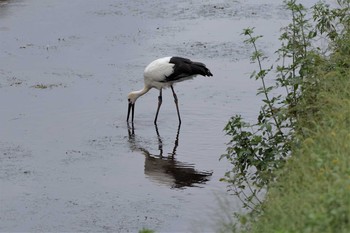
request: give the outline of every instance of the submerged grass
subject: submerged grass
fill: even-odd
[[[270,186],[266,199],[261,206],[262,214],[252,224],[249,232],[287,233],[292,232],[329,232],[346,233],[350,232],[350,33],[348,32],[337,44],[334,52],[330,59],[324,60],[314,71],[313,79],[305,85],[302,97],[297,108],[302,117],[298,118],[296,136],[298,145],[292,149],[292,155],[283,168],[279,171],[278,180]]]

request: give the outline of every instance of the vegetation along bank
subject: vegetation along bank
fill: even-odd
[[[262,83],[257,94],[262,95],[263,103],[256,122],[247,122],[239,115],[232,117],[224,129],[231,138],[226,153],[220,157],[232,163],[232,169],[227,172],[222,180],[228,183],[228,190],[241,198],[247,210],[247,214],[235,214],[239,221],[231,226],[232,232],[277,232],[281,233],[294,232],[350,232],[350,25],[350,0],[337,0],[337,6],[330,6],[323,3],[318,3],[309,9],[293,0],[283,2],[291,15],[291,23],[284,28],[280,38],[281,46],[276,52],[279,58],[274,64],[269,64],[264,54],[259,48],[259,41],[263,40],[262,36],[255,36],[253,27],[246,29],[243,33],[253,50],[251,60],[256,63],[257,70],[252,73],[251,77]]]

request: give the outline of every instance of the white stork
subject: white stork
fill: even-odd
[[[155,88],[159,90],[158,105],[156,115],[154,120],[154,124],[156,124],[159,111],[160,107],[162,103],[162,89],[164,88],[171,87],[173,94],[179,120],[179,124],[181,124],[181,119],[178,106],[178,100],[176,95],[174,91],[173,85],[178,82],[191,79],[197,75],[208,76],[213,76],[209,69],[208,69],[204,63],[191,61],[190,59],[179,57],[164,57],[153,61],[145,68],[144,73],[144,86],[142,90],[130,92],[128,95],[128,100],[129,104],[128,107],[127,122],[129,119],[130,111],[132,111],[132,123],[134,119],[134,113],[135,103],[138,98],[148,92],[150,89]]]

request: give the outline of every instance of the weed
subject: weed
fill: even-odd
[[[297,115],[294,109],[298,102],[302,88],[301,84],[306,75],[311,72],[311,66],[314,61],[310,46],[315,34],[311,32],[311,26],[305,18],[306,17],[305,8],[294,1],[289,1],[285,5],[292,15],[292,23],[283,29],[284,31],[280,38],[282,45],[280,49],[275,52],[279,55],[278,64],[264,67],[265,56],[261,50],[259,50],[256,42],[263,37],[261,35],[255,36],[253,28],[248,28],[244,30],[242,34],[247,37],[245,43],[250,44],[253,49],[251,61],[257,63],[259,69],[253,72],[250,77],[261,82],[262,86],[258,89],[257,94],[263,96],[263,103],[258,116],[257,122],[253,123],[248,123],[244,121],[240,115],[233,116],[225,127],[226,133],[232,137],[228,145],[227,152],[221,158],[225,158],[233,164],[232,170],[226,173],[222,180],[228,182],[230,190],[242,198],[244,206],[254,210],[255,205],[261,203],[257,194],[271,182],[276,176],[274,171],[282,167],[285,162],[285,158],[290,154],[291,144]],[[277,77],[274,85],[268,86],[266,80],[275,74]],[[276,96],[271,93],[278,89],[278,93],[283,93]]]
[[[144,228],[138,232],[141,233],[155,233],[155,231],[153,230],[148,229]]]
[[[285,1],[285,6],[291,13],[292,21],[284,30],[280,37],[281,47],[275,52],[280,56],[275,65],[264,65],[265,57],[258,47],[256,42],[263,37],[259,35],[255,36],[253,27],[245,29],[242,34],[247,37],[245,43],[250,44],[253,49],[251,60],[257,64],[258,70],[253,72],[251,77],[261,82],[261,86],[256,93],[263,96],[262,104],[256,123],[248,123],[239,115],[232,117],[225,127],[225,131],[231,138],[226,151],[221,157],[227,159],[233,166],[225,175],[222,181],[228,182],[228,189],[235,194],[242,200],[245,207],[252,211],[247,215],[239,215],[243,226],[242,230],[251,231],[251,227],[246,225],[248,216],[254,223],[257,217],[264,219],[266,213],[265,209],[267,204],[259,199],[262,190],[267,190],[270,198],[269,190],[273,189],[275,195],[288,196],[289,192],[295,194],[301,189],[306,176],[316,177],[321,174],[327,174],[328,180],[333,175],[343,177],[344,170],[338,168],[342,173],[336,173],[329,174],[330,167],[324,167],[315,173],[309,172],[305,166],[294,166],[289,164],[298,159],[292,158],[300,153],[305,154],[305,164],[312,167],[316,164],[328,163],[330,158],[333,167],[340,167],[339,156],[327,156],[334,152],[327,152],[329,148],[317,140],[314,133],[319,130],[324,131],[320,135],[332,146],[328,139],[328,134],[337,139],[338,128],[325,129],[322,124],[329,124],[329,118],[325,118],[324,114],[332,115],[333,126],[338,124],[338,118],[343,122],[348,122],[346,126],[346,133],[341,136],[347,138],[350,124],[346,114],[329,114],[345,108],[349,109],[349,96],[342,97],[347,101],[340,101],[337,97],[328,99],[329,91],[335,88],[348,93],[344,87],[349,88],[350,48],[350,0],[338,0],[339,8],[333,9],[323,3],[316,4],[313,8],[312,19],[308,18],[307,9],[295,0]],[[334,191],[329,195],[319,197],[328,201],[322,208],[331,211],[334,216],[333,220],[327,222],[324,214],[317,214],[318,208],[314,208],[315,201],[311,199],[309,204],[288,209],[290,211],[282,217],[283,207],[289,204],[281,202],[274,206],[277,213],[273,222],[269,217],[265,218],[277,225],[286,220],[297,213],[302,217],[303,211],[297,208],[305,208],[307,224],[297,223],[289,231],[278,227],[263,231],[256,228],[256,232],[299,232],[304,230],[297,225],[311,228],[310,232],[320,232],[313,230],[328,226],[333,227],[341,221],[349,223],[349,203],[343,201],[345,193],[338,195]],[[326,53],[313,44],[320,38],[327,40],[329,45]],[[323,190],[312,189],[309,193],[302,192],[307,196],[312,196]],[[347,146],[339,139],[340,155],[347,152],[341,150]],[[298,203],[304,197],[296,194],[292,200]],[[268,86],[266,80],[270,78],[276,79],[274,85]],[[290,187],[283,184],[284,175],[292,180],[288,183]],[[325,154],[325,161],[312,154]],[[288,173],[285,169],[287,158],[293,156],[288,162]],[[296,176],[291,178],[288,175],[289,171]],[[323,184],[323,180],[311,180]],[[317,151],[308,150],[309,146]],[[334,211],[330,210],[330,206],[335,207]],[[331,198],[333,194],[339,198]],[[340,185],[345,180],[340,179]],[[263,224],[270,225],[262,220]],[[331,54],[331,60],[327,57]],[[277,95],[272,93],[283,93]],[[268,198],[267,203],[271,203]]]

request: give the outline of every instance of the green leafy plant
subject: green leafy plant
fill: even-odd
[[[246,208],[254,209],[255,205],[261,202],[258,197],[259,192],[275,179],[275,170],[283,166],[284,162],[290,151],[293,128],[296,116],[293,113],[293,107],[298,101],[300,90],[300,85],[304,75],[308,70],[307,62],[310,43],[315,34],[311,33],[310,26],[307,20],[305,19],[306,15],[304,7],[294,1],[287,1],[286,6],[292,15],[292,23],[285,28],[283,33],[280,38],[282,44],[281,48],[277,51],[279,58],[276,64],[267,66],[264,64],[265,56],[261,50],[259,50],[257,43],[262,37],[261,35],[255,36],[253,28],[248,28],[244,30],[242,34],[247,37],[245,43],[251,45],[253,50],[250,60],[258,65],[258,70],[254,71],[249,77],[261,82],[261,86],[256,93],[262,96],[263,106],[262,104],[256,123],[249,123],[244,121],[240,115],[233,116],[224,129],[231,138],[227,148],[227,153],[222,155],[221,158],[225,158],[233,165],[232,170],[228,171],[222,180],[229,183],[229,189],[241,198]],[[267,85],[267,79],[274,75],[278,77],[273,85]],[[282,93],[280,89],[284,90],[284,94],[273,95],[276,89],[278,89],[277,93]]]
[[[256,211],[255,205],[262,203],[259,197],[262,190],[268,190],[269,184],[277,179],[277,172],[285,163],[286,159],[290,154],[291,148],[299,143],[294,137],[294,132],[298,129],[296,123],[299,119],[307,117],[307,112],[297,107],[305,87],[310,88],[319,79],[313,77],[318,66],[322,61],[322,49],[315,45],[318,40],[326,38],[334,42],[345,33],[338,33],[349,29],[349,0],[337,0],[342,7],[338,9],[331,10],[329,6],[322,3],[316,4],[313,8],[313,14],[309,16],[307,9],[295,0],[284,1],[286,9],[290,12],[292,20],[290,24],[285,27],[280,37],[281,47],[277,50],[278,60],[272,65],[265,65],[266,56],[258,47],[258,43],[262,36],[254,34],[254,28],[245,28],[242,34],[246,37],[245,43],[251,45],[252,49],[251,61],[257,65],[258,69],[249,77],[261,82],[261,87],[257,90],[257,94],[262,96],[262,104],[256,123],[247,122],[239,115],[233,116],[229,121],[224,129],[231,138],[226,151],[220,159],[226,158],[232,165],[232,169],[226,172],[221,180],[227,182],[229,191],[237,195],[243,202],[245,207]]]

